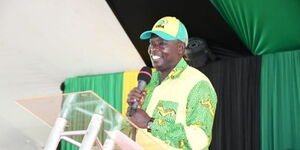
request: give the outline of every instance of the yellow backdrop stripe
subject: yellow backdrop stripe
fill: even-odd
[[[132,71],[128,71],[124,72],[123,77],[123,90],[122,107],[122,114],[125,115],[126,115],[127,107],[128,107],[127,100],[128,94],[132,88],[136,87],[138,82],[137,81],[137,76],[139,72],[139,70],[136,70]]]

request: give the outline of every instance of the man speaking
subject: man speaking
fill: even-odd
[[[217,101],[216,93],[209,80],[205,75],[196,69],[188,65],[183,58],[188,41],[188,33],[183,23],[175,17],[166,16],[156,22],[151,30],[143,32],[139,37],[143,40],[149,39],[149,44],[148,51],[152,64],[155,69],[153,73],[150,81],[143,90],[137,87],[132,89],[129,94],[127,101],[129,105],[137,103],[140,105],[129,118],[135,124],[146,131],[148,135],[153,137],[160,144],[168,147],[168,149],[208,149],[212,136],[212,130]],[[136,139],[139,144],[147,141],[142,141],[142,134],[137,133]]]

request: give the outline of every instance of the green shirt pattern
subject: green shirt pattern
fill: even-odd
[[[208,81],[202,80],[195,84],[191,91],[190,91],[186,100],[186,126],[195,126],[201,128],[205,132],[209,139],[211,139],[211,135],[216,104],[218,99],[214,90]],[[160,139],[171,146],[176,148],[185,149],[189,150],[191,147],[187,139],[184,127],[181,123],[175,123],[177,106],[177,103],[165,100],[159,100],[159,104],[155,108],[153,114],[148,114],[155,119],[151,127],[151,131],[152,135]],[[159,78],[161,72],[154,71],[150,82],[145,89],[147,96],[145,97],[145,101],[142,109],[146,110],[152,96],[154,89],[162,83],[168,80],[179,78],[181,74],[188,66],[186,62],[182,58],[177,65],[165,79],[160,83]],[[160,111],[162,109],[165,111]]]

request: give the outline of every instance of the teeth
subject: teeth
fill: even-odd
[[[152,59],[155,59],[153,60],[158,59],[160,58],[160,56],[152,55]]]

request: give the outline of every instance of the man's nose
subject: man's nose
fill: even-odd
[[[151,53],[152,51],[156,51],[159,50],[159,46],[157,45],[151,45],[150,48]]]

